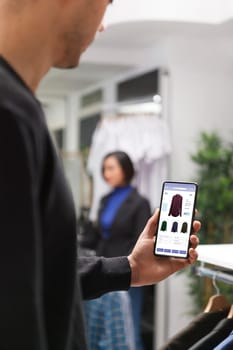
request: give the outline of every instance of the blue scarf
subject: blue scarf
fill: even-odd
[[[100,220],[101,225],[102,229],[102,236],[104,239],[108,239],[110,234],[110,229],[114,220],[118,210],[126,199],[133,189],[133,187],[129,185],[130,186],[120,187],[116,188],[109,196],[105,207],[101,215]]]

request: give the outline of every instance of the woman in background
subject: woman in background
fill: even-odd
[[[142,231],[147,221],[151,214],[149,202],[143,197],[139,193],[131,184],[135,172],[132,161],[126,153],[121,151],[116,151],[108,154],[104,157],[102,165],[102,172],[104,180],[113,188],[110,193],[101,199],[98,215],[98,233],[99,237],[96,250],[97,256],[113,257],[125,255],[129,254],[136,242],[139,235]],[[130,288],[129,293],[130,298],[134,325],[135,343],[136,350],[143,350],[140,328],[140,324],[143,299],[143,288],[138,288]]]

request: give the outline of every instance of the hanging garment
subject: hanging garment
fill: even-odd
[[[228,309],[225,310],[206,313],[205,312],[200,314],[183,329],[174,336],[163,346],[158,350],[188,350],[190,347],[207,334],[224,318],[228,315]]]
[[[221,342],[214,350],[232,350],[233,348],[233,330],[232,330],[228,337]],[[229,319],[233,319],[233,305],[231,305],[227,318]]]
[[[214,350],[232,350],[233,348],[233,331],[232,331],[229,336],[216,347],[215,346]]]
[[[166,231],[167,229],[167,223],[168,222],[164,221],[161,223],[161,227],[160,230],[162,231]]]
[[[106,294],[99,298],[84,302],[84,307],[87,329],[87,333],[89,346],[89,350],[134,350],[134,336],[132,328],[132,313],[128,292],[112,292]]]
[[[188,230],[188,226],[187,222],[184,222],[182,225],[181,231],[182,233],[186,233]]]
[[[136,175],[134,179],[133,183],[140,193],[149,200],[151,207],[153,211],[159,207],[160,202],[161,190],[163,181],[167,178],[168,173],[167,171],[168,157],[165,155],[164,157],[155,160],[148,164],[146,160],[147,159],[143,159],[136,163],[135,162]]]
[[[107,153],[117,150],[121,150],[127,153],[132,160],[136,170],[136,175],[133,184],[138,189],[139,193],[146,197],[150,202],[151,208],[155,209],[159,204],[161,185],[163,181],[167,176],[167,164],[168,156],[171,152],[171,147],[169,131],[168,127],[165,121],[154,115],[135,115],[117,118],[104,118],[97,127],[93,135],[91,148],[89,154],[87,165],[88,173],[93,177],[93,199],[90,214],[90,218],[93,222],[97,219],[98,206],[100,199],[109,191],[109,187],[104,181],[102,177],[101,168],[102,160]]]
[[[212,350],[221,342],[227,337],[233,328],[233,319],[226,318],[226,319],[221,320],[211,332],[201,339],[195,344],[189,349],[191,350]]]
[[[177,232],[178,230],[178,222],[174,221],[176,222],[173,222],[171,230],[171,232]]]
[[[182,216],[182,203],[183,197],[181,195],[177,194],[172,197],[172,200],[169,212],[169,216],[171,215],[175,217],[180,216]]]

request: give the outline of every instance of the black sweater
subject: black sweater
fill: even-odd
[[[127,258],[112,259],[108,260],[102,258],[90,259],[80,259],[78,273],[76,255],[76,221],[73,200],[66,182],[61,163],[56,153],[48,131],[42,109],[32,92],[4,59],[0,57],[0,159],[1,163],[0,180],[0,276],[1,283],[0,294],[0,350],[63,350],[86,349],[83,327],[79,280],[80,274],[83,293],[85,298],[92,298],[110,290],[128,289],[130,282],[130,270]]]

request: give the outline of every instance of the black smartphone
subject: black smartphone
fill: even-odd
[[[158,224],[156,231],[156,235],[154,249],[154,254],[160,256],[165,256],[181,258],[187,258],[190,244],[190,235],[192,231],[192,225],[195,213],[195,209],[198,186],[196,183],[188,182],[173,182],[167,181],[163,183]]]

